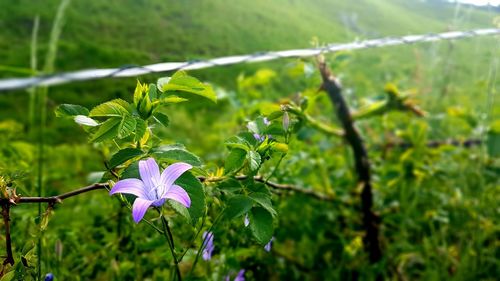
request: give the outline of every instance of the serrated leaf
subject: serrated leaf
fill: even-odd
[[[169,124],[169,120],[168,116],[162,113],[161,113],[158,112],[153,114],[153,117],[157,122],[165,127],[168,127]]]
[[[145,153],[142,150],[134,148],[126,148],[119,151],[112,156],[109,162],[109,168],[112,169],[124,163],[129,160],[142,155]]]
[[[177,179],[175,183],[185,189],[189,196],[191,200],[191,205],[188,209],[189,215],[190,215],[192,224],[196,224],[199,218],[200,218],[204,215],[206,207],[205,198],[205,194],[203,188],[203,186],[198,179],[189,172],[186,172]]]
[[[178,202],[173,200],[167,200],[168,205],[171,207],[179,214],[183,217],[189,222],[193,221],[192,220],[189,211],[189,209],[185,207],[185,206]]]
[[[226,210],[225,208],[224,215],[225,219],[230,220],[241,216],[249,212],[253,205],[254,201],[248,197],[247,197],[243,195],[235,195],[228,200]]]
[[[61,104],[56,108],[55,113],[56,117],[70,117],[74,116],[81,115],[87,116],[89,114],[89,110],[83,106],[71,104]]]
[[[92,117],[120,117],[131,114],[132,109],[129,103],[121,99],[115,99],[110,101],[106,102],[95,107],[90,111],[89,116]]]
[[[121,121],[120,124],[118,133],[118,137],[120,138],[124,138],[128,136],[135,130],[136,126],[136,119],[131,116],[124,116]]]
[[[261,162],[261,157],[259,153],[255,151],[251,150],[247,155],[250,169],[253,173],[259,169]]]
[[[193,166],[197,166],[198,167],[202,165],[201,159],[199,157],[185,149],[183,146],[177,145],[168,145],[162,146],[157,148],[152,151],[156,158],[164,160],[170,162],[184,162],[189,164]]]
[[[94,133],[90,141],[93,142],[102,142],[102,141],[116,137],[118,134],[120,125],[122,118],[118,118],[114,117],[116,118],[111,118],[104,122],[100,124],[97,131]]]
[[[140,141],[146,132],[147,128],[147,124],[146,121],[145,121],[140,118],[136,118],[136,126],[135,131],[134,142],[136,142]]]
[[[269,242],[273,235],[274,230],[273,223],[273,219],[271,214],[265,209],[261,207],[254,207],[251,211],[249,216],[250,220],[250,224],[249,226],[251,231],[253,235],[259,243],[263,245]]]
[[[78,124],[85,126],[87,126],[94,127],[99,125],[100,124],[93,119],[84,115],[78,115],[74,117],[74,121]]]
[[[225,173],[228,174],[234,172],[235,172],[240,169],[243,165],[245,161],[247,153],[245,150],[236,148],[231,150],[225,162]]]
[[[251,198],[258,204],[262,207],[266,209],[273,217],[277,217],[277,213],[275,209],[273,208],[270,195],[269,193],[257,192],[249,194],[250,199]]]
[[[188,75],[183,71],[178,71],[170,79],[167,84],[163,84],[161,91],[164,92],[173,92],[180,93],[184,92],[200,96],[208,99],[216,103],[216,95],[211,86],[207,84],[202,83],[197,79]]]

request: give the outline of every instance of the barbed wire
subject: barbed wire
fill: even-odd
[[[67,72],[23,78],[16,78],[0,79],[0,91],[4,91],[27,88],[38,86],[51,86],[64,84],[72,82],[91,80],[115,77],[131,77],[154,73],[165,72],[180,70],[195,70],[214,67],[248,63],[262,62],[285,58],[298,58],[315,56],[324,53],[328,53],[341,51],[365,49],[416,43],[468,38],[480,36],[496,35],[500,35],[500,29],[491,28],[493,29],[479,29],[467,31],[456,31],[440,33],[433,33],[414,35],[410,35],[399,37],[389,37],[338,44],[329,44],[323,47],[303,49],[293,49],[289,50],[261,52],[250,54],[220,57],[211,59],[201,60],[194,60],[183,62],[169,62],[153,64],[143,66],[133,65],[128,65],[118,68],[92,69]]]

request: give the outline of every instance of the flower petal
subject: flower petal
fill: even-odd
[[[131,194],[140,197],[147,198],[146,190],[143,181],[133,178],[129,178],[131,179],[126,179],[118,181],[113,187],[110,192],[109,194],[112,195],[116,193],[120,193]]]
[[[154,201],[141,198],[138,198],[134,201],[132,213],[134,221],[137,223],[143,218],[145,214],[148,209],[154,202]]]
[[[192,168],[192,166],[186,163],[180,162],[171,165],[166,168],[161,175],[161,183],[165,185],[167,191],[169,190],[170,186],[174,185],[173,184],[183,173]]]
[[[157,182],[160,178],[159,166],[153,158],[148,158],[147,160],[143,160],[139,161],[139,171],[141,178],[145,185],[148,190],[148,191],[154,188],[155,188],[155,183],[153,182],[153,178],[157,180]]]
[[[174,200],[182,204],[186,207],[189,208],[191,204],[191,200],[187,192],[181,187],[177,185],[173,185],[168,191],[162,198],[166,198]]]

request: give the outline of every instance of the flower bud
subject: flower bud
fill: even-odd
[[[54,279],[54,275],[51,273],[47,273],[45,276],[44,281],[53,281]]]
[[[285,132],[288,132],[289,126],[290,125],[290,121],[288,112],[285,111],[283,115],[283,128]]]

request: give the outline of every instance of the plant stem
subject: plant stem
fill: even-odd
[[[205,243],[204,242],[203,244],[204,240],[200,245],[192,267],[190,271],[189,275],[190,277],[193,273],[203,249]],[[213,228],[217,225],[220,220],[220,219],[224,213],[225,209],[225,207],[219,214],[214,221],[214,222],[207,231],[207,232],[211,232]]]
[[[175,253],[175,247],[172,233],[168,224],[167,220],[160,211],[160,217],[162,221],[162,226],[163,224],[165,238],[166,238],[173,258],[177,279],[179,281],[183,280],[182,279],[182,278],[179,266],[179,262]]]

